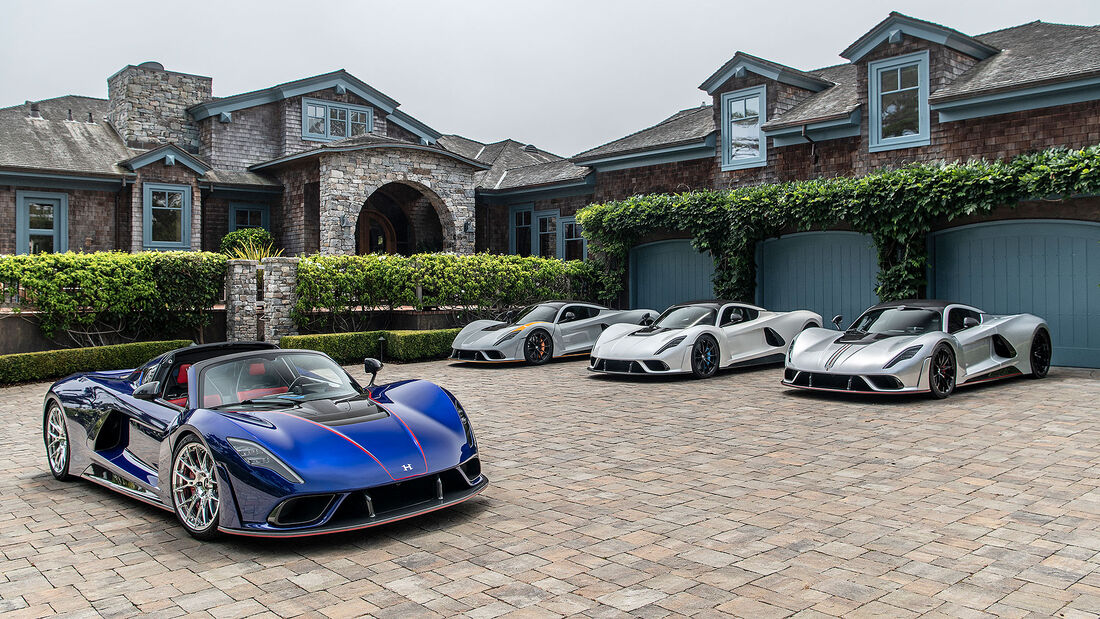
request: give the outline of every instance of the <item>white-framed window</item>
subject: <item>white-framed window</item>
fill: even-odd
[[[23,191],[17,191],[16,228],[16,252],[20,254],[59,253],[68,251],[68,195],[63,193]]]
[[[766,138],[760,126],[766,121],[766,86],[763,85],[722,94],[721,101],[722,171],[764,166],[766,162]]]
[[[191,214],[192,190],[189,185],[176,185],[145,182],[143,186],[143,246],[148,249],[191,249]]]
[[[930,141],[929,84],[929,55],[927,51],[923,51],[869,63],[868,89],[869,103],[869,151],[874,152],[928,145]]]
[[[368,107],[322,100],[302,98],[302,135],[305,139],[322,141],[343,139],[371,133],[373,124],[373,110]]]
[[[262,228],[266,230],[270,230],[269,216],[269,208],[267,204],[253,203],[231,203],[229,217],[229,231],[233,231],[244,228]]]

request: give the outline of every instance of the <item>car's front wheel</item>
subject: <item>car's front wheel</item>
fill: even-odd
[[[691,367],[693,375],[697,378],[708,378],[714,375],[718,371],[720,353],[718,345],[716,341],[712,336],[705,334],[698,338],[692,347],[691,354]]]
[[[178,519],[191,536],[201,540],[209,540],[218,537],[220,497],[214,460],[208,449],[198,437],[190,434],[180,442],[175,451],[172,463],[171,476],[171,495],[173,507]]]
[[[1043,378],[1049,373],[1052,350],[1051,340],[1049,332],[1044,329],[1040,329],[1036,333],[1032,341],[1030,354],[1031,374],[1032,378]]]
[[[69,474],[70,454],[70,448],[67,431],[67,427],[64,413],[57,402],[51,401],[44,417],[43,434],[49,465],[51,472],[56,479],[64,481],[71,479]]]
[[[541,329],[537,329],[529,334],[525,339],[524,348],[525,359],[528,363],[536,365],[547,363],[552,358],[553,352],[553,340],[547,332]]]
[[[932,355],[929,371],[929,380],[930,392],[933,398],[940,399],[947,398],[954,392],[956,384],[956,360],[953,352],[948,345],[941,345],[935,349]]]

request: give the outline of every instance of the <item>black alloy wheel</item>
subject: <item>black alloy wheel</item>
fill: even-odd
[[[929,383],[931,396],[936,399],[943,399],[948,397],[954,392],[956,384],[956,362],[954,353],[949,346],[941,345],[933,352],[929,372]]]
[[[691,354],[691,366],[693,375],[697,378],[708,378],[712,376],[718,371],[720,355],[718,344],[712,336],[705,334],[698,338],[692,347]]]
[[[539,329],[529,334],[525,340],[524,347],[524,355],[527,362],[534,365],[539,365],[547,362],[552,358],[553,352],[553,341],[550,336],[546,331]]]
[[[1031,374],[1032,378],[1044,378],[1049,372],[1052,355],[1052,348],[1050,334],[1045,329],[1041,329],[1036,332],[1032,342],[1030,354]]]

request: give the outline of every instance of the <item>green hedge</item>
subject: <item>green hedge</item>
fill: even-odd
[[[450,353],[452,343],[460,329],[441,329],[439,330],[423,330],[371,331],[351,333],[287,336],[281,339],[280,346],[286,348],[316,350],[326,353],[341,364],[349,364],[360,363],[366,357],[379,357],[379,336],[385,336],[385,348],[383,357],[387,360],[412,361],[444,357]]]
[[[152,252],[132,254],[118,252],[70,253],[0,256],[0,297],[17,311],[37,311],[42,333],[49,338],[66,333],[76,345],[88,346],[201,329],[212,321],[211,308],[221,299],[225,285],[226,257],[222,254],[203,252]]]
[[[170,350],[185,347],[192,343],[188,340],[172,340],[134,343],[17,354],[0,355],[0,384],[5,384],[53,379],[84,371],[102,371],[135,368],[156,356]]]
[[[581,261],[565,261],[549,258],[492,255],[483,253],[466,256],[447,254],[420,254],[405,256],[374,254],[359,256],[312,256],[302,259],[298,264],[297,302],[294,309],[294,318],[301,328],[311,326],[337,332],[361,330],[367,323],[371,310],[404,306],[422,309],[431,307],[462,308],[503,308],[514,307],[554,298],[594,299],[595,273],[590,265]]]
[[[274,239],[270,232],[262,228],[242,228],[227,233],[222,239],[220,243],[220,252],[227,255],[231,255],[237,249],[249,245],[256,247],[266,247],[274,245]]]
[[[878,249],[879,271],[876,293],[883,301],[918,296],[925,283],[927,260],[926,240],[933,227],[964,216],[989,212],[996,207],[1038,197],[1057,197],[1100,193],[1100,145],[1078,150],[1054,149],[1009,160],[914,164],[896,169],[884,169],[859,178],[844,177],[742,187],[731,190],[641,196],[585,207],[576,216],[589,240],[593,265],[599,274],[600,298],[613,301],[622,293],[629,249],[654,231],[673,230],[689,233],[696,249],[710,252],[715,259],[715,296],[752,301],[755,295],[755,246],[758,241],[790,232],[827,229],[841,225],[872,236]]]

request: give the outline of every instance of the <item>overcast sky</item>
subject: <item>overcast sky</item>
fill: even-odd
[[[710,100],[697,86],[738,50],[805,70],[842,62],[837,54],[893,10],[976,34],[1035,20],[1079,24],[1100,24],[1100,0],[950,0],[741,2],[706,0],[417,1],[266,0],[262,2],[209,2],[0,0],[0,107],[67,94],[106,97],[106,78],[125,65],[156,59],[168,69],[213,77],[214,96],[227,96],[342,68],[400,102],[403,110],[444,133],[456,133],[487,142],[510,137],[567,156],[647,127],[680,110]]]

